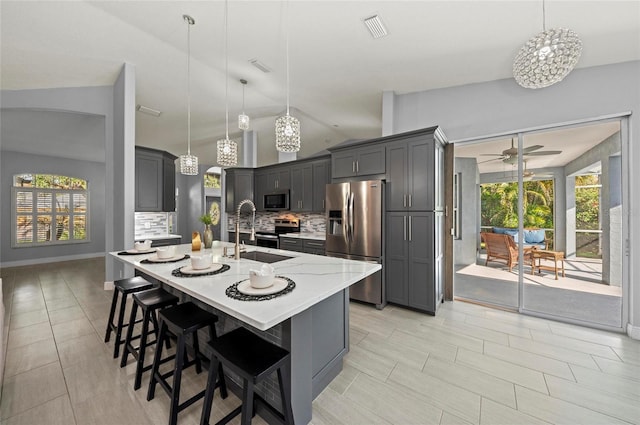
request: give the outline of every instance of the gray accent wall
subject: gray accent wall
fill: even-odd
[[[576,69],[561,82],[550,87],[536,90],[521,88],[512,78],[401,95],[396,95],[392,108],[383,108],[382,121],[386,123],[389,115],[393,116],[393,133],[399,133],[439,125],[452,142],[470,139],[478,139],[497,134],[509,133],[528,129],[596,118],[618,114],[631,113],[628,119],[629,127],[622,132],[629,135],[628,158],[622,157],[623,164],[640,164],[640,119],[637,115],[640,109],[640,60],[594,67]],[[628,241],[623,241],[626,257],[637,258],[640,251],[640,193],[633,183],[640,180],[640,170],[636,167],[627,167],[627,175],[623,176],[623,197],[627,200],[630,217],[622,219],[629,223]],[[629,262],[627,309],[629,316],[629,324],[626,331],[635,338],[640,339],[640,262]]]

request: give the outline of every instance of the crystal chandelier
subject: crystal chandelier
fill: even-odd
[[[183,15],[183,19],[187,24],[187,42],[188,46],[187,63],[187,118],[188,122],[187,131],[187,137],[188,147],[187,154],[179,156],[180,168],[180,173],[184,175],[198,175],[198,158],[190,153],[190,148],[191,138],[190,131],[191,123],[190,90],[190,27],[196,23],[190,15]]]
[[[287,104],[286,115],[276,119],[275,124],[276,148],[279,152],[289,152],[287,153],[298,152],[300,149],[300,121],[290,115],[289,104],[289,41],[288,18],[288,4],[287,2],[286,33],[286,88]]]
[[[564,28],[546,29],[545,18],[545,5],[543,0],[543,31],[530,39],[522,46],[513,63],[513,74],[516,82],[523,87],[534,89],[547,87],[560,81],[571,72],[579,60],[582,50],[582,43],[579,37],[573,30]]]
[[[217,141],[217,163],[221,166],[233,166],[237,165],[237,143],[229,139],[228,122],[229,115],[228,110],[228,1],[225,0],[224,24],[225,30],[225,109],[226,113],[225,117],[226,123],[226,137]]]
[[[247,83],[247,80],[243,79],[240,80],[240,81],[242,85],[242,112],[238,117],[238,125],[239,129],[244,130],[248,130],[249,126],[250,120],[249,116],[246,115],[244,111],[245,109],[245,87]]]

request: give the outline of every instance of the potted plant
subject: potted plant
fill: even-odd
[[[210,227],[212,223],[212,218],[210,214],[205,214],[201,216],[200,215],[199,219],[205,226],[205,230],[203,236],[204,248],[207,249],[212,247],[213,237],[213,233]]]

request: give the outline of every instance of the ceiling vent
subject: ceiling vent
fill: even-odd
[[[366,26],[373,38],[377,39],[388,35],[387,30],[379,15],[373,15],[363,20]]]
[[[142,113],[156,117],[158,117],[161,115],[161,111],[146,107],[142,105],[138,104],[136,107],[136,110]]]
[[[256,58],[252,59],[250,59],[249,62],[254,66],[260,70],[265,73],[267,73],[271,72],[271,69],[266,65],[260,61]]]

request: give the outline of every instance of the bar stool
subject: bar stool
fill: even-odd
[[[241,425],[249,425],[254,414],[254,397],[264,402],[275,415],[280,417],[288,425],[294,425],[293,415],[290,396],[291,390],[289,374],[290,358],[290,353],[286,350],[265,340],[244,328],[240,327],[208,343],[212,350],[212,356],[209,371],[207,386],[200,425],[209,425],[209,419],[219,365],[238,374],[243,380],[243,390],[242,405],[237,408],[219,421],[217,425],[225,424],[242,412]],[[283,414],[278,412],[257,394],[254,395],[254,386],[266,379],[275,369],[277,371]]]
[[[126,299],[128,295],[133,293],[138,292],[152,288],[153,284],[139,276],[121,279],[114,282],[114,291],[105,337],[105,342],[109,342],[112,330],[115,332],[114,353],[113,358],[118,358],[120,345],[124,343],[122,336],[122,331],[123,327],[129,326],[133,327],[135,323],[123,323],[124,319],[126,304]],[[119,294],[121,297],[117,324],[114,326],[113,321]]]
[[[134,326],[128,326],[120,367],[126,367],[128,355],[131,354],[137,361],[134,385],[134,390],[138,390],[141,385],[141,380],[143,372],[151,369],[152,365],[144,366],[145,351],[147,347],[157,342],[158,336],[158,323],[156,317],[156,312],[161,309],[177,305],[179,301],[178,297],[168,292],[161,288],[154,288],[135,293],[132,296],[134,302],[131,311],[129,323],[135,323],[138,307],[142,310],[142,327],[140,335],[134,337],[133,332]],[[148,341],[148,337],[151,332],[155,333],[156,339],[152,341]],[[133,340],[140,337],[140,342],[138,347],[133,347]],[[150,333],[149,326],[150,322],[153,323],[153,328]],[[166,339],[167,348],[169,348],[169,339]],[[168,362],[171,358],[166,359]]]
[[[169,425],[177,424],[177,416],[180,411],[188,407],[205,396],[205,389],[179,405],[179,400],[182,372],[185,368],[195,365],[197,374],[201,372],[201,359],[208,360],[199,350],[197,330],[208,327],[210,340],[216,340],[215,324],[218,320],[217,316],[200,308],[190,301],[176,306],[164,309],[159,311],[159,330],[147,397],[148,402],[154,398],[156,385],[158,382],[171,398]],[[162,375],[159,371],[159,365],[165,361],[162,357],[162,350],[163,344],[169,332],[177,337],[177,343],[174,369]],[[217,366],[220,377],[214,386],[219,386],[223,398],[227,398],[227,389],[221,364]],[[194,355],[193,360],[188,360],[185,338],[192,334]],[[173,375],[173,385],[169,385],[166,379]]]

